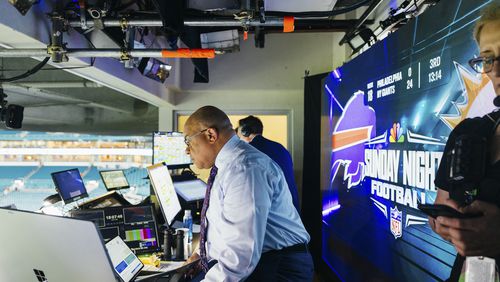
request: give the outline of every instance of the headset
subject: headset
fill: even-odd
[[[252,131],[249,125],[245,124],[242,124],[240,127],[240,131],[243,136],[245,137],[249,137],[252,133]]]

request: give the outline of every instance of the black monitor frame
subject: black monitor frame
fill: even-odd
[[[160,250],[160,235],[158,232],[158,222],[155,215],[155,210],[151,204],[133,205],[117,207],[109,207],[100,209],[74,210],[69,213],[71,217],[92,221],[98,228],[105,242],[109,241],[117,235],[121,237],[132,250],[135,254],[150,253]],[[126,222],[126,214],[128,209],[145,209],[150,211],[151,220],[146,221],[151,223],[150,229],[157,245],[144,248],[138,248],[134,247],[134,243],[130,243],[126,239],[126,232],[133,227],[138,228],[142,224],[147,224],[144,222]]]
[[[75,168],[71,169],[50,173],[53,181],[55,185],[55,187],[62,200],[64,204],[68,204],[81,199],[88,197],[88,193],[78,168]],[[83,188],[84,193],[74,197],[66,198],[63,196],[62,189],[63,184],[58,181],[56,177],[57,174],[60,174],[65,173],[70,171],[76,171],[79,179],[81,181]]]
[[[153,152],[152,153],[152,164],[161,163],[163,163],[169,167],[169,169],[176,169],[189,168],[192,163],[192,160],[188,163],[184,163],[170,164],[162,160],[155,161],[155,136],[160,135],[166,135],[166,136],[178,134],[179,136],[177,137],[182,138],[184,138],[182,133],[181,132],[169,131],[153,131],[152,136],[152,148]],[[176,137],[178,136],[174,136],[172,137]]]
[[[107,190],[108,191],[125,189],[130,188],[130,185],[127,178],[126,177],[124,171],[121,169],[118,169],[114,170],[109,170],[99,171],[100,176],[104,185]],[[121,172],[126,181],[127,184],[125,186],[113,187],[108,187],[108,183],[107,183],[103,174],[109,173],[112,172]]]

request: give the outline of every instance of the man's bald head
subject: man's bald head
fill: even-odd
[[[187,144],[186,151],[191,157],[194,163],[198,168],[207,169],[214,165],[217,155],[223,147],[235,134],[228,116],[221,110],[213,106],[204,106],[193,113],[186,122],[184,128],[184,132]]]
[[[221,110],[216,107],[212,106],[204,106],[195,111],[187,120],[185,126],[190,128],[192,131],[202,130],[205,128],[212,128],[216,129],[220,133],[225,133],[228,131],[233,131],[231,122],[226,114]]]

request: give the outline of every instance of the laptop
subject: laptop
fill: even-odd
[[[101,237],[94,223],[82,220],[0,208],[0,220],[2,228],[0,235],[0,242],[3,242],[0,254],[0,281],[18,281],[79,282],[98,281],[103,282],[118,281],[114,272]]]
[[[107,251],[114,269],[117,274],[123,282],[133,281],[140,271],[144,266],[143,264],[121,238],[118,236],[106,243]]]
[[[141,281],[141,280],[150,281],[150,280],[155,281],[159,279],[166,279],[171,282],[181,281],[185,280],[184,275],[197,266],[199,259],[188,264],[184,264],[183,262],[161,262],[160,267],[153,267],[149,265],[144,265],[121,238],[118,236],[107,242],[106,247],[114,269],[122,282]]]

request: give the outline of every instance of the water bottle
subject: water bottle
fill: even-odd
[[[192,234],[193,222],[191,214],[191,210],[185,210],[185,213],[183,219],[183,226],[184,228],[188,228],[188,234],[185,235],[188,236],[188,241],[189,243],[192,242],[193,232]]]

